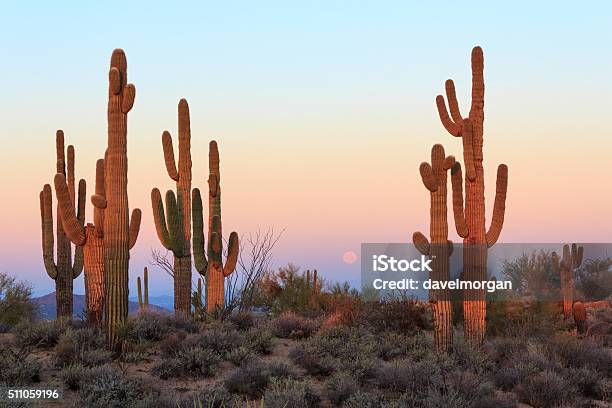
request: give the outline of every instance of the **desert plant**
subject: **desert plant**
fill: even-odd
[[[78,197],[75,197],[75,186],[74,165],[75,155],[73,146],[69,144],[66,154],[64,148],[64,133],[60,129],[56,133],[56,173],[66,177],[68,182],[68,202],[61,203],[58,196],[56,227],[56,245],[57,257],[55,261],[53,252],[54,246],[53,229],[52,198],[51,185],[45,184],[39,196],[41,216],[43,257],[45,268],[49,277],[56,282],[56,305],[58,318],[66,317],[71,318],[73,311],[73,280],[79,276],[83,268],[83,247],[77,243],[74,252],[74,261],[72,257],[72,248],[63,224],[62,204],[66,206],[71,206],[73,214],[76,206],[78,214],[74,221],[78,227],[83,227],[85,215],[85,206],[86,184],[84,179],[80,180],[78,186]]]
[[[274,335],[280,338],[302,339],[310,337],[317,329],[317,324],[313,321],[290,312],[282,314],[274,320],[273,320],[271,324]]]
[[[273,379],[270,385],[266,390],[263,399],[267,408],[273,408],[298,407],[309,408],[315,408],[320,406],[320,397],[309,383],[304,381],[297,381],[293,379]]]
[[[572,312],[574,285],[574,271],[581,266],[583,255],[583,247],[572,244],[570,252],[570,246],[566,244],[563,247],[563,253],[561,261],[554,251],[552,255],[553,261],[553,270],[560,275],[560,283],[563,300],[563,311],[564,319],[569,318]]]
[[[31,301],[32,286],[26,282],[18,281],[14,278],[4,273],[0,272],[0,325],[5,326],[7,330],[22,320],[32,320],[36,312],[36,305]]]
[[[487,232],[485,225],[485,212],[483,150],[484,96],[484,59],[481,47],[473,47],[471,59],[472,71],[472,99],[469,117],[463,118],[460,113],[453,81],[449,79],[446,83],[446,92],[452,118],[448,114],[443,96],[437,95],[436,102],[442,124],[451,135],[462,138],[463,144],[463,153],[466,170],[465,187],[465,207],[463,195],[463,179],[461,167],[458,163],[452,169],[451,176],[453,195],[453,208],[456,230],[459,236],[463,238],[463,279],[470,281],[487,281],[487,249],[497,242],[503,226],[508,175],[508,167],[504,164],[500,164],[497,170],[496,192],[491,225]],[[480,346],[484,339],[486,328],[486,302],[484,289],[470,289],[464,291],[464,328],[466,341],[473,346]]]
[[[576,270],[575,282],[577,291],[587,300],[599,300],[608,298],[612,292],[612,273],[609,272],[612,265],[612,258],[599,258],[597,259],[589,259],[584,262],[581,267]]]
[[[172,357],[163,358],[161,362],[153,368],[153,372],[161,378],[165,379],[173,377],[208,377],[213,376],[216,368],[221,359],[219,355],[215,351],[205,348],[193,347],[185,348],[183,347],[175,352]]]
[[[148,268],[144,267],[143,277],[144,283],[144,299],[143,296],[143,292],[141,282],[141,278],[137,276],[137,283],[138,301],[139,307],[141,311],[147,309],[149,304],[148,295]]]
[[[194,263],[198,272],[206,278],[206,307],[208,314],[216,309],[224,307],[225,293],[224,279],[234,272],[238,258],[239,240],[236,232],[232,232],[229,237],[226,262],[223,264],[223,245],[221,215],[221,200],[219,155],[217,142],[213,140],[209,145],[209,189],[208,248],[205,252],[202,199],[198,188],[192,190],[193,246]]]
[[[2,357],[0,360],[0,386],[15,386],[31,384],[40,380],[40,374],[42,370],[42,366],[40,362],[34,359],[29,356],[30,352],[28,347],[22,347],[16,350],[12,348],[2,345],[0,348],[0,354]]]
[[[104,209],[99,206],[94,205],[94,223],[89,223],[83,228],[83,223],[75,213],[71,198],[72,194],[66,177],[61,173],[57,173],[54,179],[54,184],[58,202],[58,212],[61,216],[64,230],[69,240],[76,245],[83,248],[86,301],[86,311],[88,320],[96,326],[101,326],[104,308],[104,248],[103,231]],[[95,192],[97,197],[104,197],[105,184],[104,179],[105,166],[104,159],[96,161],[96,173]]]
[[[264,363],[258,360],[254,360],[246,364],[231,371],[224,380],[224,385],[230,392],[242,394],[254,398],[260,397],[264,390],[269,384],[271,380],[281,378],[294,378],[296,375],[290,367],[282,363]]]
[[[327,395],[328,399],[335,405],[340,405],[352,395],[359,390],[359,385],[358,383],[351,373],[341,372],[333,375],[326,383]]]
[[[107,348],[118,349],[117,325],[126,320],[128,313],[128,285],[129,251],[136,242],[140,226],[141,211],[136,208],[129,216],[127,185],[127,115],[133,106],[135,95],[135,86],[127,82],[127,61],[124,51],[116,48],[112,53],[109,75],[109,87],[107,117],[108,125],[108,141],[105,157],[104,197],[98,194],[91,198],[94,206],[104,210],[104,259],[105,281],[105,329],[107,340]]]
[[[53,321],[31,321],[33,322],[22,321],[13,328],[16,344],[21,347],[53,347],[58,341],[61,335],[66,331],[70,324],[70,323],[66,318]]]
[[[552,371],[544,371],[534,376],[529,378],[522,383],[519,391],[520,399],[536,408],[558,406],[567,401],[571,398],[571,388],[569,383],[562,377]]]
[[[186,99],[180,99],[178,106],[178,135],[179,142],[178,151],[179,159],[177,168],[170,132],[164,131],[162,135],[162,144],[166,169],[170,178],[176,182],[176,195],[171,189],[166,192],[166,217],[164,217],[164,208],[159,190],[155,187],[151,193],[153,212],[157,234],[162,245],[173,253],[174,261],[173,271],[174,285],[174,309],[176,313],[181,313],[186,316],[190,314],[191,310],[191,187],[192,178],[191,139],[189,108]]]
[[[586,334],[588,329],[588,325],[587,314],[585,306],[583,302],[578,301],[573,304],[573,314],[574,320],[576,324],[578,333],[582,334]]]
[[[432,261],[432,271],[429,277],[435,281],[449,281],[449,258],[453,251],[452,243],[448,238],[447,205],[447,171],[455,165],[455,158],[451,156],[446,156],[443,146],[436,144],[431,151],[431,164],[424,162],[420,164],[420,172],[423,183],[430,193],[430,241],[420,232],[413,233],[413,242],[416,248],[424,255],[429,256]],[[448,289],[433,290],[429,290],[429,299],[432,304],[435,346],[438,352],[449,352],[453,343],[452,307]]]

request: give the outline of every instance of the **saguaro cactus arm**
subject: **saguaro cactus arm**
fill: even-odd
[[[496,185],[496,192],[492,220],[490,227],[486,234],[486,239],[488,247],[493,246],[497,241],[501,232],[503,225],[505,213],[505,205],[507,189],[508,175],[508,169],[506,165],[502,164],[498,166]]]
[[[430,251],[430,244],[428,239],[420,232],[415,232],[412,237],[414,246],[415,246],[418,251],[424,255],[429,255]]]
[[[107,205],[105,194],[105,163],[104,159],[99,159],[96,163],[95,193],[91,198],[92,205],[94,206],[94,215],[95,233],[98,238],[102,238],[104,229],[104,211]]]
[[[163,246],[167,249],[171,249],[173,245],[170,238],[170,234],[168,230],[166,220],[165,213],[160,191],[156,188],[154,188],[151,193],[151,199],[156,230],[159,239]]]
[[[463,194],[463,178],[460,162],[455,162],[451,170],[451,178],[453,202],[453,212],[456,230],[458,235],[463,238],[467,237],[469,233],[464,211]]]
[[[226,277],[230,275],[235,269],[237,263],[239,248],[239,240],[238,235],[235,231],[230,234],[228,245],[228,250],[225,264],[223,268],[223,272]]]
[[[207,256],[205,252],[205,244],[203,220],[203,209],[200,191],[197,187],[192,190],[192,208],[193,238],[193,251],[194,261],[196,269],[200,274],[204,275],[208,266]]]
[[[132,212],[130,219],[129,234],[129,249],[132,249],[136,242],[138,237],[141,221],[142,213],[140,209],[136,208]]]
[[[52,205],[52,196],[50,184],[45,184],[39,195],[40,201],[42,236],[43,259],[46,271],[53,280],[57,277],[57,268],[55,262],[53,253],[54,249],[53,224]]]
[[[162,135],[162,143],[163,149],[166,168],[169,176],[172,180],[177,181],[179,180],[179,174],[176,165],[171,135],[168,131],[164,131]]]
[[[85,233],[83,224],[80,220],[84,217],[77,217],[71,201],[69,189],[66,178],[62,173],[57,173],[54,178],[54,183],[58,204],[60,210],[63,227],[67,237],[77,246],[81,246],[85,244]],[[79,208],[80,216],[84,211],[85,181],[79,185]],[[83,207],[83,211],[82,212],[80,207]],[[84,187],[81,190],[81,185]]]

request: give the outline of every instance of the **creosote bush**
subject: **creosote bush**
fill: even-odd
[[[44,348],[49,347],[53,347],[58,341],[61,335],[70,327],[71,323],[70,321],[63,319],[59,319],[52,321],[24,321],[15,326],[13,330],[17,345],[21,347],[40,347]]]
[[[259,397],[272,379],[283,379],[296,377],[296,373],[287,364],[276,362],[266,363],[256,360],[235,369],[228,374],[224,381],[225,387],[231,392],[246,395],[253,398]]]
[[[311,320],[290,312],[282,314],[271,322],[273,332],[275,336],[282,338],[300,339],[309,337],[317,330],[317,324]]]
[[[36,312],[36,306],[31,299],[32,289],[31,285],[25,282],[18,281],[14,278],[4,273],[0,272],[0,326],[4,326],[8,329],[23,320],[30,321],[34,319]]]

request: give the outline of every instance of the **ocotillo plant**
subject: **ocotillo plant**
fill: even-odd
[[[104,235],[103,228],[104,210],[94,206],[94,220],[95,224],[89,223],[84,228],[82,223],[75,215],[74,208],[71,203],[69,189],[64,175],[59,173],[53,178],[60,212],[62,217],[63,225],[66,235],[75,245],[83,247],[86,303],[86,309],[88,321],[97,326],[101,326],[102,322],[104,306]],[[96,171],[95,194],[100,197],[104,197],[104,159],[99,159],[96,164]]]
[[[144,285],[144,300],[143,298],[143,294],[140,275],[137,278],[138,303],[141,311],[147,309],[149,304],[148,295],[148,268],[144,267],[143,277]]]
[[[414,232],[413,237],[413,242],[416,248],[424,255],[429,256],[432,261],[432,270],[430,278],[434,281],[449,281],[449,258],[452,253],[452,242],[448,240],[447,205],[447,171],[455,165],[455,158],[451,156],[446,156],[443,146],[436,144],[431,151],[431,163],[423,162],[420,166],[420,172],[423,183],[430,193],[430,237],[429,241],[421,232]],[[432,301],[435,346],[438,352],[450,352],[453,340],[452,315],[452,306],[448,289],[429,290],[430,303]]]
[[[127,115],[133,106],[135,95],[135,86],[127,83],[127,63],[124,51],[116,48],[112,53],[109,75],[109,88],[107,113],[108,129],[108,141],[105,158],[105,195],[92,197],[93,205],[104,210],[104,257],[105,279],[105,325],[107,348],[116,349],[118,345],[117,326],[124,323],[128,314],[128,282],[129,250],[135,244],[140,226],[141,212],[136,208],[129,217],[127,185]]]
[[[572,313],[573,297],[573,277],[575,269],[580,267],[583,257],[583,247],[572,244],[570,252],[570,246],[566,244],[563,248],[563,256],[560,262],[556,252],[552,252],[552,259],[553,271],[559,274],[560,280],[561,293],[563,298],[563,309],[564,319],[569,318]]]
[[[177,170],[171,136],[168,131],[164,131],[162,137],[162,143],[166,168],[170,178],[176,182],[176,198],[171,190],[167,192],[166,199],[167,225],[164,215],[164,208],[159,190],[155,187],[151,193],[153,212],[157,234],[162,245],[167,249],[173,252],[174,260],[174,311],[188,317],[191,309],[191,198],[192,164],[190,150],[190,126],[189,109],[186,99],[181,99],[178,106],[178,121],[179,143],[178,150],[179,158]]]
[[[465,188],[465,208],[462,187],[463,179],[460,165],[455,166],[451,172],[453,192],[453,209],[456,229],[459,236],[463,238],[463,279],[470,281],[487,281],[487,249],[494,245],[498,239],[503,226],[508,174],[507,165],[499,164],[497,171],[496,191],[491,226],[487,232],[485,224],[485,213],[483,149],[484,99],[484,63],[483,50],[478,46],[472,50],[471,62],[472,68],[472,99],[469,117],[463,118],[459,109],[453,81],[449,79],[446,83],[446,92],[452,118],[448,115],[443,96],[438,95],[436,99],[437,106],[442,124],[451,135],[462,138],[463,146],[463,155],[466,169]],[[486,299],[485,289],[464,291],[464,329],[467,343],[472,346],[479,346],[484,339],[486,326]]]
[[[59,203],[57,207],[56,228],[57,262],[54,259],[53,215],[51,186],[47,183],[39,194],[41,215],[43,257],[45,268],[49,276],[56,281],[56,303],[57,317],[72,317],[73,309],[73,279],[77,278],[83,269],[83,247],[76,245],[74,253],[74,260],[72,260],[72,251],[71,244],[66,235],[62,221],[62,216]],[[74,167],[75,159],[74,148],[71,144],[67,149],[67,163],[64,148],[64,133],[60,129],[56,133],[56,172],[67,178],[68,182],[68,204],[73,212],[78,211],[77,222],[82,227],[85,216],[85,205],[86,185],[85,180],[81,179],[78,186],[78,198],[75,202],[75,188]]]
[[[195,265],[198,272],[206,278],[206,307],[208,313],[213,312],[215,308],[224,306],[224,279],[234,271],[237,262],[239,247],[238,233],[232,232],[229,237],[226,261],[223,264],[223,245],[221,215],[221,199],[219,154],[216,141],[212,140],[209,146],[209,206],[208,229],[208,249],[205,253],[204,247],[205,243],[204,237],[202,201],[199,189],[194,189],[192,193],[193,243],[193,252]]]

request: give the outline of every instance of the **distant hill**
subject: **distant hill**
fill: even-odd
[[[46,295],[32,299],[34,303],[38,306],[38,314],[41,319],[56,319],[56,298],[55,291]],[[74,294],[73,297],[73,315],[76,317],[81,317],[85,316],[85,296]],[[156,305],[152,302],[154,298],[149,298],[149,308],[153,311],[164,313],[169,313],[168,309]],[[129,314],[138,311],[138,303],[133,301],[128,301]]]

